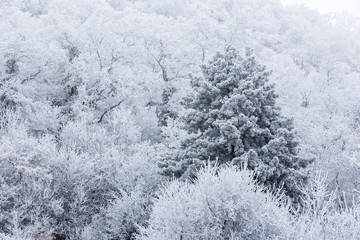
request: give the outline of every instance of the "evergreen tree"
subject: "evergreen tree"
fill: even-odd
[[[227,47],[225,54],[218,53],[208,65],[202,66],[203,78],[193,78],[191,84],[195,92],[184,99],[184,106],[188,109],[187,113],[183,118],[185,130],[190,134],[188,138],[182,142],[182,147],[176,154],[160,163],[164,174],[177,177],[191,177],[199,167],[206,161],[217,162],[220,166],[229,163],[236,165],[246,164],[248,168],[255,171],[259,182],[272,187],[282,187],[291,198],[298,198],[299,194],[296,184],[306,181],[307,177],[302,170],[313,160],[298,156],[298,144],[293,128],[292,120],[281,116],[280,109],[275,103],[277,96],[274,90],[274,85],[267,84],[271,72],[266,70],[266,67],[258,64],[253,56],[251,50],[247,49],[245,58],[242,58],[234,48]]]

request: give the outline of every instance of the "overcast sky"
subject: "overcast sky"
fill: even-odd
[[[322,13],[333,12],[346,11],[352,14],[360,17],[360,0],[281,0],[285,5],[302,3],[311,8],[313,8],[317,9]]]

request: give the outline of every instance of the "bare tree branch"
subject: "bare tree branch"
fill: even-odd
[[[41,69],[39,69],[36,73],[31,75],[27,78],[23,79],[21,82],[21,84],[23,84],[28,81],[32,80],[41,73]]]
[[[153,54],[153,56],[154,58],[158,64],[162,71],[163,80],[166,82],[169,82],[169,78],[168,78],[165,66],[161,63],[165,56],[163,53],[158,60]]]
[[[100,118],[97,122],[97,123],[101,123],[104,117],[108,112],[113,110],[113,109],[117,107],[126,100],[124,99],[120,101],[116,104],[112,106],[103,113]]]

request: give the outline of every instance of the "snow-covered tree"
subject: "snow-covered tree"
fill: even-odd
[[[296,198],[298,194],[296,184],[304,181],[308,178],[302,170],[310,163],[311,159],[300,157],[298,153],[298,143],[291,120],[281,116],[280,109],[275,103],[277,96],[274,89],[274,85],[267,84],[271,72],[266,70],[265,66],[259,65],[254,58],[250,49],[246,49],[246,55],[243,59],[233,47],[227,47],[224,54],[218,53],[208,65],[202,66],[203,78],[193,78],[191,83],[196,95],[190,95],[184,99],[185,108],[189,110],[183,118],[184,122],[184,127],[191,135],[182,142],[182,147],[175,155],[163,161],[161,165],[164,169],[164,174],[178,176],[192,176],[196,170],[206,161],[217,162],[221,165],[231,163],[235,165],[246,163],[249,169],[255,170],[259,182],[269,186],[282,187],[290,197]]]
[[[286,235],[291,231],[290,219],[287,205],[281,204],[278,201],[280,197],[276,197],[265,191],[264,187],[255,184],[254,175],[251,171],[245,170],[238,170],[235,166],[219,170],[217,167],[207,167],[198,173],[196,182],[192,184],[176,180],[170,184],[163,190],[155,201],[149,222],[148,228],[141,230],[141,235],[140,239],[146,239],[150,240],[157,239],[182,239],[186,240],[191,239],[287,239]]]

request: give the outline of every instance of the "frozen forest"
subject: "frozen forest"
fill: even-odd
[[[290,239],[295,240],[324,239],[360,239],[360,19],[345,13],[321,14],[302,5],[285,6],[277,0],[0,0],[0,240],[133,240]]]

